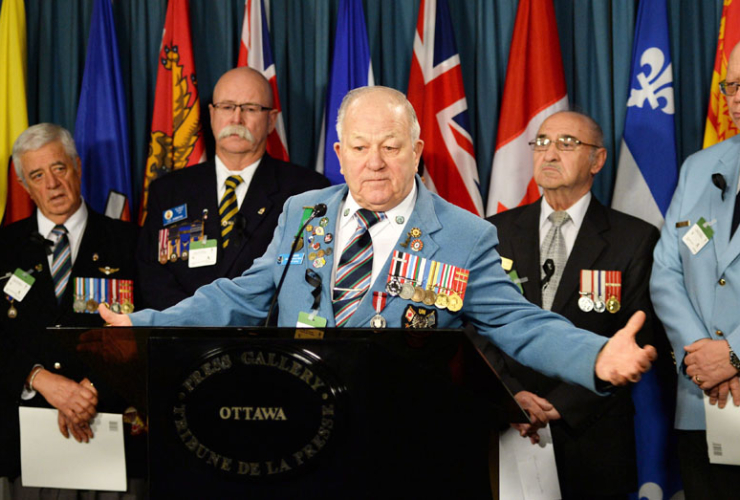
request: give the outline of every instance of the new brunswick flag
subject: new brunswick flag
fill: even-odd
[[[148,157],[145,172],[139,223],[143,224],[147,214],[148,190],[150,183],[160,177],[174,170],[197,164],[205,161],[205,147],[200,120],[200,108],[191,39],[188,0],[169,0],[160,54]]]
[[[740,41],[740,0],[724,0],[723,14],[721,20],[714,69],[712,77],[709,106],[704,139],[703,147],[706,148],[723,141],[737,134],[738,130],[730,118],[725,98],[721,93],[719,87],[719,82],[725,79],[729,55],[734,46]]]

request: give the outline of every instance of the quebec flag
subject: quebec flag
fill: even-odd
[[[339,162],[334,150],[334,144],[338,139],[336,131],[336,121],[339,108],[343,98],[351,90],[355,88],[374,85],[374,81],[362,0],[341,0],[339,6],[331,74],[328,86],[324,119],[322,126],[316,170],[323,173],[333,185],[345,183],[344,177],[340,172]]]
[[[666,0],[644,0],[640,2],[633,46],[631,77],[625,124],[612,206],[613,208],[644,219],[660,229],[677,183],[678,174],[674,122],[674,94]]]
[[[666,0],[640,0],[632,57],[632,67],[625,125],[612,207],[645,220],[660,228],[677,183],[678,171],[674,126],[674,95]],[[673,416],[675,408],[675,390],[673,366],[660,366],[660,359],[654,368],[644,375],[640,382],[632,386],[632,396],[635,408],[635,433],[638,473],[638,494],[632,498],[652,500],[675,500],[684,498],[679,474],[673,427]]]

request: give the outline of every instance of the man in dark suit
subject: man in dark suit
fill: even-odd
[[[83,202],[80,191],[82,167],[71,134],[66,130],[51,123],[32,126],[21,134],[14,144],[13,159],[18,178],[38,208],[33,216],[0,229],[0,272],[5,300],[0,301],[0,331],[2,352],[0,359],[0,476],[17,477],[19,469],[18,405],[24,400],[33,405],[48,403],[59,409],[59,426],[62,433],[85,441],[93,436],[87,422],[96,412],[97,390],[86,377],[91,374],[76,358],[62,349],[55,335],[44,330],[49,326],[102,326],[103,322],[95,312],[99,302],[133,307],[132,290],[135,264],[136,227],[132,224],[110,219],[93,211]]]
[[[603,133],[594,119],[580,113],[560,112],[545,120],[532,144],[534,151],[534,177],[544,196],[536,203],[504,212],[487,219],[497,227],[500,240],[498,250],[512,279],[518,280],[527,300],[566,317],[578,327],[609,338],[636,310],[646,311],[648,319],[640,334],[642,344],[647,340],[652,327],[648,283],[652,262],[652,250],[658,238],[657,229],[643,221],[603,206],[590,193],[594,178],[606,161],[607,152],[603,145]],[[537,441],[537,429],[550,423],[559,478],[563,498],[625,498],[637,485],[633,420],[634,411],[628,387],[618,390],[608,397],[601,397],[580,387],[547,377],[521,365],[489,344],[487,353],[520,403],[531,414],[533,425],[519,426],[520,433]],[[566,252],[560,255],[553,249],[559,245]]]
[[[148,205],[148,214],[138,246],[139,281],[145,302],[151,308],[164,309],[190,296],[200,287],[220,277],[236,277],[251,266],[254,259],[262,255],[270,242],[284,203],[292,195],[329,186],[328,180],[316,172],[277,160],[266,154],[267,137],[274,128],[277,116],[269,83],[260,73],[250,68],[242,67],[227,72],[219,80],[214,90],[213,104],[209,105],[211,122],[216,142],[216,159],[173,172],[151,184]],[[197,240],[201,242],[213,241],[211,248],[192,253],[191,243]],[[202,258],[205,252],[211,252],[210,258]]]

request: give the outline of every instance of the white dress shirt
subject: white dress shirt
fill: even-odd
[[[370,286],[372,287],[398,240],[402,235],[415,206],[417,191],[416,184],[414,183],[410,193],[394,208],[385,212],[386,219],[378,222],[370,228],[370,233],[373,243],[373,266]],[[333,259],[332,280],[332,289],[342,252],[356,230],[357,226],[354,214],[361,208],[349,191],[346,200],[341,204],[337,219],[335,242],[335,251],[339,254]]]

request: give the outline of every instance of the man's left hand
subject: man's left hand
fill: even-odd
[[[657,353],[654,347],[647,345],[643,348],[639,347],[634,338],[641,328],[645,320],[645,313],[639,310],[630,319],[627,324],[612,337],[605,345],[597,357],[595,365],[596,377],[613,385],[624,385],[630,382],[636,382],[640,380],[641,374],[647,372],[651,366],[651,362],[657,358]]]
[[[698,387],[705,391],[710,389],[738,374],[737,370],[730,364],[730,345],[724,340],[713,340],[704,338],[684,347],[687,354],[684,359],[687,374]]]

